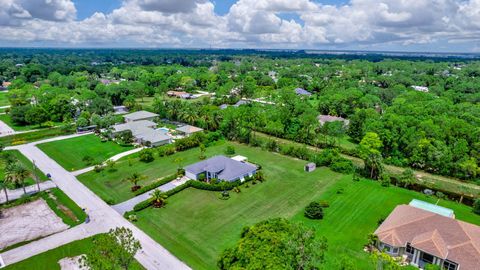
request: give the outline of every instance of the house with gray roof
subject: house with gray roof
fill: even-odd
[[[126,114],[123,116],[125,120],[125,122],[131,122],[143,120],[146,120],[153,121],[157,116],[158,118],[158,114],[153,113],[146,111],[139,111],[127,114]]]
[[[313,94],[308,91],[302,88],[297,88],[296,87],[295,92],[297,95],[306,96],[310,96]]]
[[[329,122],[337,122],[337,121],[345,123],[344,124],[344,126],[348,126],[349,124],[349,120],[344,118],[335,116],[327,115],[320,115],[316,117],[322,126],[326,123]]]
[[[239,180],[244,182],[244,178],[248,176],[253,176],[256,172],[258,166],[245,162],[243,162],[229,158],[225,156],[219,155],[203,161],[185,167],[185,175],[189,178],[194,180],[198,180],[200,175],[204,174],[206,179],[211,179],[215,178],[220,180],[232,182]]]
[[[126,131],[131,131],[132,135],[135,139],[135,142],[139,144],[154,146],[158,146],[171,143],[172,141],[171,137],[167,133],[167,131],[160,129],[156,129],[157,124],[151,121],[147,120],[140,120],[138,121],[128,122],[112,126],[112,135],[115,136],[120,134]]]

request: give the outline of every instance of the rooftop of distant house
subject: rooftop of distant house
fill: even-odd
[[[185,167],[185,171],[195,174],[199,174],[207,172],[217,174],[219,179],[227,181],[233,181],[246,175],[251,173],[258,168],[254,165],[229,158],[225,156],[219,155],[197,163]]]
[[[191,134],[197,132],[204,131],[202,130],[204,129],[189,125],[185,125],[176,129],[176,130],[186,134]]]
[[[296,88],[295,91],[296,94],[299,95],[311,96],[313,94],[308,91],[302,88]]]
[[[350,123],[348,122],[350,121],[346,119],[341,117],[328,115],[321,115],[317,116],[318,121],[323,125],[325,123],[329,122],[333,122],[340,121],[345,123],[346,124]]]
[[[159,115],[154,113],[146,111],[139,111],[135,112],[127,114],[124,115],[124,118],[131,121],[135,121],[140,120],[157,117]]]

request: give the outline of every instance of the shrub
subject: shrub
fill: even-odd
[[[334,161],[333,162],[330,166],[330,168],[334,171],[339,173],[350,174],[354,172],[355,171],[355,167],[352,162],[353,161],[343,158],[341,158]]]
[[[132,222],[136,222],[138,220],[137,215],[134,214],[130,214],[127,219]]]
[[[234,155],[235,153],[235,148],[232,146],[230,145],[226,147],[225,152],[226,155]]]
[[[181,139],[175,141],[175,147],[177,151],[182,151],[196,147],[203,143],[206,139],[205,133],[201,132],[197,132],[188,137]]]
[[[139,160],[146,163],[151,162],[154,160],[153,150],[151,149],[144,149],[139,152]]]
[[[103,171],[104,167],[100,165],[95,165],[94,170],[94,171],[98,173],[102,171]]]
[[[154,189],[167,183],[177,178],[177,174],[173,174],[159,179],[158,180],[135,191],[135,196],[139,195]]]
[[[322,206],[317,202],[312,202],[305,208],[304,215],[304,216],[310,219],[322,219],[324,215]]]
[[[90,156],[87,155],[83,157],[82,160],[86,165],[91,165],[94,161],[94,159]]]
[[[384,187],[389,187],[391,183],[391,179],[389,174],[383,173],[380,180],[381,181],[381,185]]]
[[[474,202],[473,207],[473,212],[479,215],[480,215],[480,199],[476,199]]]

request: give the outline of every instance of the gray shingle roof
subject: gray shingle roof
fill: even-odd
[[[113,128],[116,132],[120,132],[128,130],[132,131],[132,135],[135,136],[147,132],[153,128],[156,127],[156,123],[153,122],[148,120],[141,120],[139,121],[131,122],[120,124],[114,125]]]
[[[218,173],[218,179],[229,181],[233,181],[244,176],[244,175],[249,174],[256,170],[256,166],[246,163],[240,162],[224,156],[219,155],[203,161],[185,167],[185,170],[192,173],[196,175],[206,172],[206,171]]]
[[[124,115],[125,120],[126,119],[129,119],[133,121],[149,118],[153,117],[157,117],[159,115],[157,114],[146,111],[138,111],[128,114]]]
[[[304,95],[311,96],[312,94],[308,91],[302,88],[296,88],[295,91],[296,94],[299,95]]]
[[[158,142],[166,141],[171,139],[170,137],[163,132],[159,130],[154,130],[152,129],[147,132],[138,135],[138,138],[142,139],[144,141],[148,141],[154,144]]]

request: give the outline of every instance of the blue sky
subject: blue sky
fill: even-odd
[[[48,0],[0,0],[0,30],[0,47],[38,46],[43,47],[128,47],[151,48],[259,48],[410,51],[435,52],[480,52],[480,0],[279,0]]]

